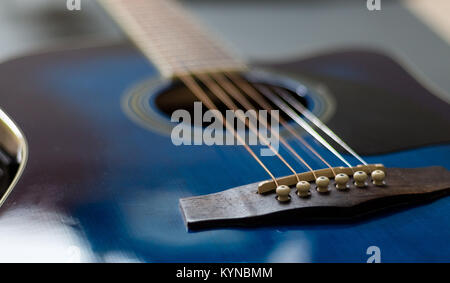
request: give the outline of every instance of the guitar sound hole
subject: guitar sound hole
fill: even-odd
[[[170,87],[155,97],[155,105],[159,110],[170,118],[174,111],[182,109],[187,110],[194,118],[194,102],[199,101],[195,95],[183,84],[179,81],[175,81]],[[277,88],[289,93],[293,97],[304,106],[308,108],[308,103],[306,99],[289,89],[277,85],[273,85],[266,83],[253,84],[255,90],[262,86],[266,87],[276,94],[275,89]],[[207,94],[224,116],[225,117],[228,107],[219,99],[201,82],[197,80],[197,82]],[[257,110],[265,110],[259,106],[257,102],[243,92],[242,90],[241,93],[253,106]],[[292,119],[280,110],[279,114],[285,121],[289,121]],[[239,104],[239,102],[233,99],[233,101],[240,110],[246,111],[245,107]],[[265,99],[270,105],[272,109],[278,109],[278,107],[269,100]],[[203,113],[208,110],[205,105],[202,106]],[[208,126],[204,124],[201,126]]]

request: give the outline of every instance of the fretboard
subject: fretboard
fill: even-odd
[[[228,51],[217,40],[213,40],[207,31],[184,11],[178,4],[171,0],[100,0],[102,4],[141,50],[160,71],[165,76],[171,77],[188,73],[198,73],[228,71],[236,71],[244,69],[245,65]]]

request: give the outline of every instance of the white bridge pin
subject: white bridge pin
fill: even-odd
[[[367,187],[367,182],[368,176],[366,172],[362,171],[357,171],[353,174],[354,182],[355,180],[354,184],[356,187],[361,188]]]
[[[290,188],[288,186],[284,185],[281,185],[276,188],[277,200],[281,202],[286,202],[290,200],[290,195],[289,197],[290,192]]]
[[[348,185],[347,184],[349,181],[349,177],[348,175],[343,173],[340,173],[335,176],[335,185],[338,190],[344,190],[348,189]]]
[[[329,178],[328,178],[324,176],[321,176],[316,179],[317,191],[320,193],[327,193],[329,192],[329,188],[328,187],[330,182]]]
[[[385,173],[381,170],[376,170],[371,173],[371,175],[372,181],[374,185],[379,186],[384,186],[385,184]]]
[[[310,186],[311,186],[309,182],[305,181],[301,181],[296,184],[297,191],[297,195],[300,197],[305,198],[310,196],[311,194],[310,190]]]

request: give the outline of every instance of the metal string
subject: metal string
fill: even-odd
[[[310,122],[315,125],[344,148],[362,163],[368,164],[345,143],[313,114],[297,101],[285,92],[284,94],[277,89],[278,95],[276,95],[268,88],[262,86],[258,88],[260,92],[275,104],[317,140],[348,166],[352,166],[328,143],[300,116],[291,108],[291,106],[306,118]],[[248,109],[252,108],[251,104],[239,90],[235,89],[232,83],[228,84],[225,76],[221,77],[215,76],[215,80],[209,79],[205,80],[205,76],[202,75],[203,84],[208,85],[209,91],[215,94],[229,108],[236,108],[236,106],[227,94],[227,92],[242,105]],[[191,92],[211,110],[217,109],[216,105],[212,101],[202,87],[197,81],[193,70],[187,67],[183,61],[173,57],[178,55],[169,53],[166,59],[171,66],[177,66],[186,71],[177,76],[191,91]],[[246,149],[251,155],[263,168],[269,175],[278,187],[277,180],[271,172],[258,157],[234,128],[220,115],[214,114],[216,118],[223,123],[228,131],[232,132],[236,139],[243,144]],[[323,162],[335,173],[333,169],[320,154],[319,154],[290,127],[286,121],[280,117],[280,123]],[[295,151],[283,138],[279,137],[282,144],[288,148],[290,152],[308,168],[312,171],[315,177],[315,173],[312,169]],[[295,175],[298,181],[300,179],[295,171],[268,142],[264,137],[262,140],[260,134],[258,133],[261,139],[284,163]],[[248,128],[254,131],[256,127],[251,123],[246,123],[244,117],[244,122]],[[270,112],[271,107],[260,103],[254,98],[259,96],[253,96],[253,99]],[[144,48],[144,53],[149,54],[147,48]],[[223,60],[229,60],[229,56],[225,56]],[[199,38],[198,41],[205,41],[205,38]],[[162,53],[167,53],[166,50],[158,50]],[[278,97],[279,94],[288,104]],[[269,129],[266,123],[266,128]],[[243,89],[241,85],[238,86]]]
[[[265,86],[257,86],[261,93],[265,96],[271,101],[275,104],[289,116],[298,124],[312,136],[330,151],[337,157],[345,164],[349,167],[353,166],[339,153],[325,140],[302,118],[287,104],[280,99]]]
[[[202,88],[197,82],[192,71],[186,66],[181,58],[168,57],[168,64],[172,66],[181,67],[182,70],[185,70],[185,73],[177,75],[177,78],[181,80],[188,89],[210,110],[217,110],[218,108],[214,103],[208,96]],[[253,151],[245,141],[233,127],[220,115],[213,114],[226,128],[229,132],[233,133],[234,137],[242,144],[247,151],[267,173],[273,181],[278,188],[278,182],[274,175],[262,161]],[[298,180],[298,177],[296,173],[295,174]]]
[[[367,165],[367,163],[353,150],[340,138],[328,127],[317,117],[310,111],[285,91],[277,87],[276,90],[281,97],[289,103],[299,112],[311,122],[315,125],[330,137],[343,148],[361,162],[362,164]]]
[[[227,73],[228,79],[235,84],[249,96],[261,107],[267,111],[273,110],[269,102],[247,81],[238,76],[237,76],[232,73]],[[330,168],[334,176],[336,175],[334,168],[310,145],[305,141],[282,117],[278,117],[278,122],[295,137],[297,142],[299,142],[315,155],[318,158],[328,167]],[[229,81],[228,83],[233,86]]]
[[[215,105],[210,99],[193,77],[190,73],[186,75],[182,75],[178,77],[191,91],[197,98],[211,110],[218,109]],[[222,115],[215,115],[216,118],[224,124],[228,131],[229,131],[242,143],[244,147],[250,154],[267,173],[278,187],[278,182],[273,174],[264,164],[253,151],[245,142],[245,141],[227,121],[223,119]]]
[[[302,118],[298,115],[295,112],[292,108],[281,100],[266,87],[258,86],[258,88],[262,94],[275,104],[310,134],[344,163],[351,168],[351,164],[347,161],[327,142]],[[210,109],[218,109],[201,87],[196,81],[195,76],[183,63],[182,66],[187,72],[187,74],[178,76],[189,89]],[[234,127],[230,126],[220,115],[215,115],[225,126],[227,130],[231,131],[238,140],[243,144],[246,149],[264,169],[269,175],[277,186],[278,186],[276,179],[272,173],[257,156],[245,142],[241,136],[235,131]],[[223,103],[227,104],[227,108],[233,108],[232,101],[224,94],[222,89],[217,85],[219,87],[213,87],[214,91],[210,89],[212,85],[209,80],[208,82],[211,93],[212,92],[221,99]],[[295,175],[298,181],[299,179],[298,175],[296,172],[287,162],[267,141],[268,140],[261,139],[277,156]],[[177,61],[178,65],[183,61]]]
[[[220,85],[234,98],[242,105],[248,110],[253,109],[257,109],[252,104],[241,92],[237,87],[230,82],[224,74],[220,73],[221,74],[210,74],[218,83]],[[290,146],[286,140],[277,133],[273,133],[282,143],[285,147],[289,149],[290,153],[308,169],[310,170],[315,177],[317,177],[314,171],[310,165]],[[268,127],[266,121],[260,121],[267,129]],[[271,116],[274,117],[277,123],[282,119],[275,116]],[[263,109],[270,113],[271,109],[262,107]]]
[[[211,79],[211,78],[204,74],[199,74],[197,76],[219,100],[226,105],[229,109],[236,110],[239,108],[237,106],[220,86],[221,85]],[[242,115],[237,115],[240,120],[247,125],[248,128],[261,139],[261,140],[289,169],[296,177],[299,182],[300,180],[298,174],[293,168],[273,147],[266,138],[262,136],[255,125],[250,121],[247,124],[245,117],[242,117]],[[298,156],[302,160],[294,150],[283,140],[285,146]],[[270,130],[270,129],[266,123],[265,127]],[[310,168],[306,162],[304,163]],[[259,120],[257,116],[255,118]],[[281,138],[278,135],[277,138]]]

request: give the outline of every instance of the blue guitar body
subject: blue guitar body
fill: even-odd
[[[144,82],[160,78],[158,71],[134,48],[127,46],[112,46],[59,52],[33,56],[8,62],[0,66],[1,107],[19,126],[27,138],[30,153],[25,171],[0,211],[0,259],[63,261],[142,261],[147,262],[200,261],[223,262],[366,262],[372,254],[368,248],[374,245],[380,249],[382,262],[450,261],[450,198],[446,197],[430,202],[384,211],[353,220],[299,223],[280,226],[235,227],[187,231],[179,206],[179,198],[207,194],[268,179],[266,174],[241,146],[174,146],[169,135],[163,133],[158,125],[146,127],[127,113],[127,97]],[[420,87],[424,97],[432,102],[423,107],[435,106],[440,120],[434,140],[414,140],[400,148],[395,145],[362,153],[368,163],[382,163],[387,167],[409,168],[439,165],[450,169],[449,115],[439,115],[449,109],[448,105]],[[366,77],[357,68],[359,60],[351,61],[349,51],[331,56],[318,57],[316,65],[306,59],[299,65],[315,74],[318,82],[319,74],[346,83],[348,87],[377,84],[380,78]],[[295,63],[283,68],[276,66],[258,66],[291,75],[290,80],[300,80],[308,76],[304,73],[295,78]],[[427,127],[413,124],[400,130],[409,133],[419,132],[416,136],[427,136]],[[282,165],[275,161],[269,165],[277,177],[290,174]],[[336,159],[310,138],[306,137],[328,161]],[[389,144],[391,137],[384,132],[384,128],[379,128],[379,142]],[[373,127],[368,129],[353,127],[354,137],[361,131],[374,131]],[[317,169],[324,167],[310,156],[309,160]],[[359,143],[347,135],[344,139],[353,145]],[[339,110],[342,106],[336,96],[334,107]],[[346,58],[347,64],[338,64],[338,57]],[[352,127],[352,119],[347,119],[345,127]],[[327,98],[323,98],[322,108],[327,108]],[[397,80],[405,79],[406,74],[400,73]],[[333,125],[333,113],[327,120]],[[359,55],[365,57],[364,52],[352,52]],[[396,83],[385,80],[386,85]],[[301,151],[297,144],[291,145]]]

